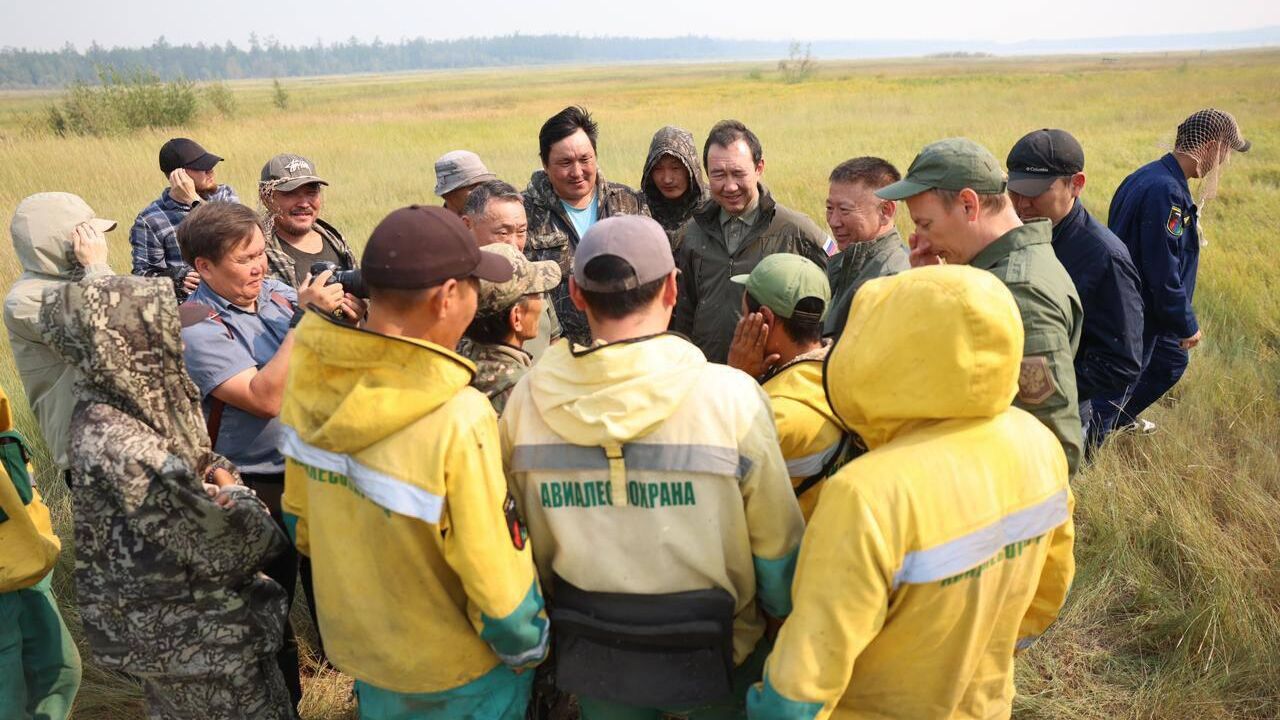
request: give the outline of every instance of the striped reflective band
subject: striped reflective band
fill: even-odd
[[[751,464],[740,457],[735,448],[705,445],[656,444],[630,443],[623,446],[623,460],[627,470],[650,471],[672,471],[713,474],[740,477],[749,470]],[[609,462],[603,447],[557,444],[542,444],[518,445],[512,449],[511,472],[609,470]]]
[[[301,463],[345,476],[366,496],[380,506],[393,512],[422,520],[429,523],[439,523],[445,498],[363,465],[351,456],[318,448],[303,441],[293,428],[284,425],[281,453]]]
[[[1064,489],[1043,501],[1007,516],[981,529],[931,548],[907,553],[893,583],[895,589],[903,583],[919,584],[939,581],[966,571],[986,561],[1009,544],[1038,537],[1068,521],[1068,491]]]
[[[786,461],[789,477],[807,477],[818,474],[839,448],[840,443],[838,439],[835,443],[817,453],[793,459]]]

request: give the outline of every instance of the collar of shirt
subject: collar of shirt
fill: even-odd
[[[208,283],[202,282],[198,285],[197,289],[190,297],[191,301],[205,304],[211,307],[221,315],[233,310],[242,314],[255,314],[260,313],[265,303],[270,301],[270,293],[274,290],[269,278],[264,278],[254,310],[250,310],[234,304],[211,289]]]
[[[1168,153],[1160,159],[1161,165],[1168,171],[1171,176],[1180,181],[1179,186],[1183,191],[1190,202],[1190,194],[1189,181],[1173,153]]]
[[[1051,243],[1051,232],[1049,220],[1041,218],[1033,220],[1011,230],[998,238],[980,252],[969,262],[970,266],[982,269],[989,269],[994,267],[1004,258],[1016,251],[1036,244]]]
[[[1074,232],[1074,229],[1082,223],[1087,215],[1085,210],[1081,201],[1078,198],[1074,201],[1072,209],[1053,227],[1051,236],[1052,242],[1056,244],[1061,236]]]
[[[759,214],[759,196],[757,196],[747,208],[741,213],[737,215],[732,215],[721,207],[719,220],[722,227],[728,225],[731,221],[736,219],[748,227],[752,226],[756,220]]]

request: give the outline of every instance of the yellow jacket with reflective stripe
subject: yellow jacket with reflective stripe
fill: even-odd
[[[804,524],[779,449],[768,401],[756,381],[737,370],[707,362],[701,351],[678,335],[662,335],[572,351],[569,343],[556,343],[515,388],[499,421],[510,480],[527,521],[540,574],[549,586],[552,573],[587,591],[646,594],[722,588],[735,597],[734,658],[740,664],[754,648],[765,630],[760,608],[777,617],[790,612],[790,585]]]
[[[923,268],[868,283],[857,293],[848,323],[827,364],[829,396],[837,417],[864,439],[870,450],[826,481],[823,497],[807,529],[794,587],[794,608],[766,664],[764,682],[751,691],[748,701],[751,718],[997,718],[1011,715],[1014,648],[1026,647],[1055,620],[1073,577],[1071,499],[1062,444],[1034,417],[1009,405],[1016,392],[1023,337],[1017,308],[1007,289],[993,276],[964,266]]]
[[[825,347],[793,361],[764,383],[763,387],[770,399],[781,448],[793,486],[798,487],[808,478],[820,472],[839,449],[844,433],[836,421],[826,397],[822,379],[823,363],[827,351]],[[806,522],[811,517],[824,483],[820,480],[797,499]]]
[[[293,523],[298,549],[311,558],[319,622],[329,660],[345,673],[383,689],[407,693],[448,692],[480,677],[501,662],[517,667],[539,662],[546,653],[548,627],[531,555],[511,507],[502,470],[495,414],[484,396],[469,386],[475,368],[459,355],[427,342],[385,336],[330,322],[310,313],[298,327],[281,418],[286,428],[283,452],[288,459],[283,509]]]
[[[50,513],[35,485],[33,468],[28,463],[27,470],[32,481],[30,501],[24,505],[14,482],[4,468],[0,466],[0,511],[5,519],[0,521],[0,594],[27,588],[39,582],[53,569],[60,551],[60,540],[53,532]],[[14,429],[8,397],[0,389],[0,433]]]

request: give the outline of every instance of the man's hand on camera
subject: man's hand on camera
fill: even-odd
[[[108,249],[105,234],[87,223],[83,223],[75,227],[73,234],[73,252],[78,262],[85,267],[107,263]]]
[[[303,308],[313,308],[327,315],[334,316],[335,311],[339,308],[344,299],[344,294],[342,286],[336,283],[331,285],[324,284],[332,277],[332,271],[328,270],[313,278],[309,273],[298,290],[298,305]]]
[[[367,312],[367,302],[350,293],[346,293],[339,308],[343,316],[338,318],[354,323],[358,322],[364,318]]]

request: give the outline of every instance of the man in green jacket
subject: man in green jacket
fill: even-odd
[[[900,273],[910,268],[908,254],[895,225],[897,202],[876,197],[874,192],[901,179],[900,173],[893,165],[878,157],[858,157],[843,162],[834,169],[829,178],[830,185],[826,208],[827,222],[832,231],[839,253],[830,259],[826,274],[831,287],[832,303],[823,327],[823,335],[838,338],[842,332],[855,294],[864,283],[875,278]]]
[[[760,182],[764,169],[763,151],[758,137],[741,122],[725,119],[712,128],[704,145],[703,156],[713,202],[701,207],[687,223],[677,252],[681,286],[671,329],[688,337],[713,362],[724,363],[740,314],[741,287],[729,281],[732,276],[749,273],[762,258],[783,251],[804,256],[825,269],[827,265],[826,237],[809,217],[776,203],[766,187]]]
[[[1024,325],[1025,341],[1015,405],[1038,417],[1055,435],[1065,450],[1071,474],[1075,474],[1081,454],[1082,442],[1073,359],[1080,340],[1084,312],[1073,282],[1052,250],[1050,221],[1039,218],[1023,225],[1007,195],[1007,182],[999,162],[987,149],[965,138],[952,138],[928,145],[916,156],[905,178],[875,193],[885,200],[905,200],[916,228],[910,239],[912,266],[942,263],[965,264],[992,272],[1004,282],[1015,298]]]

